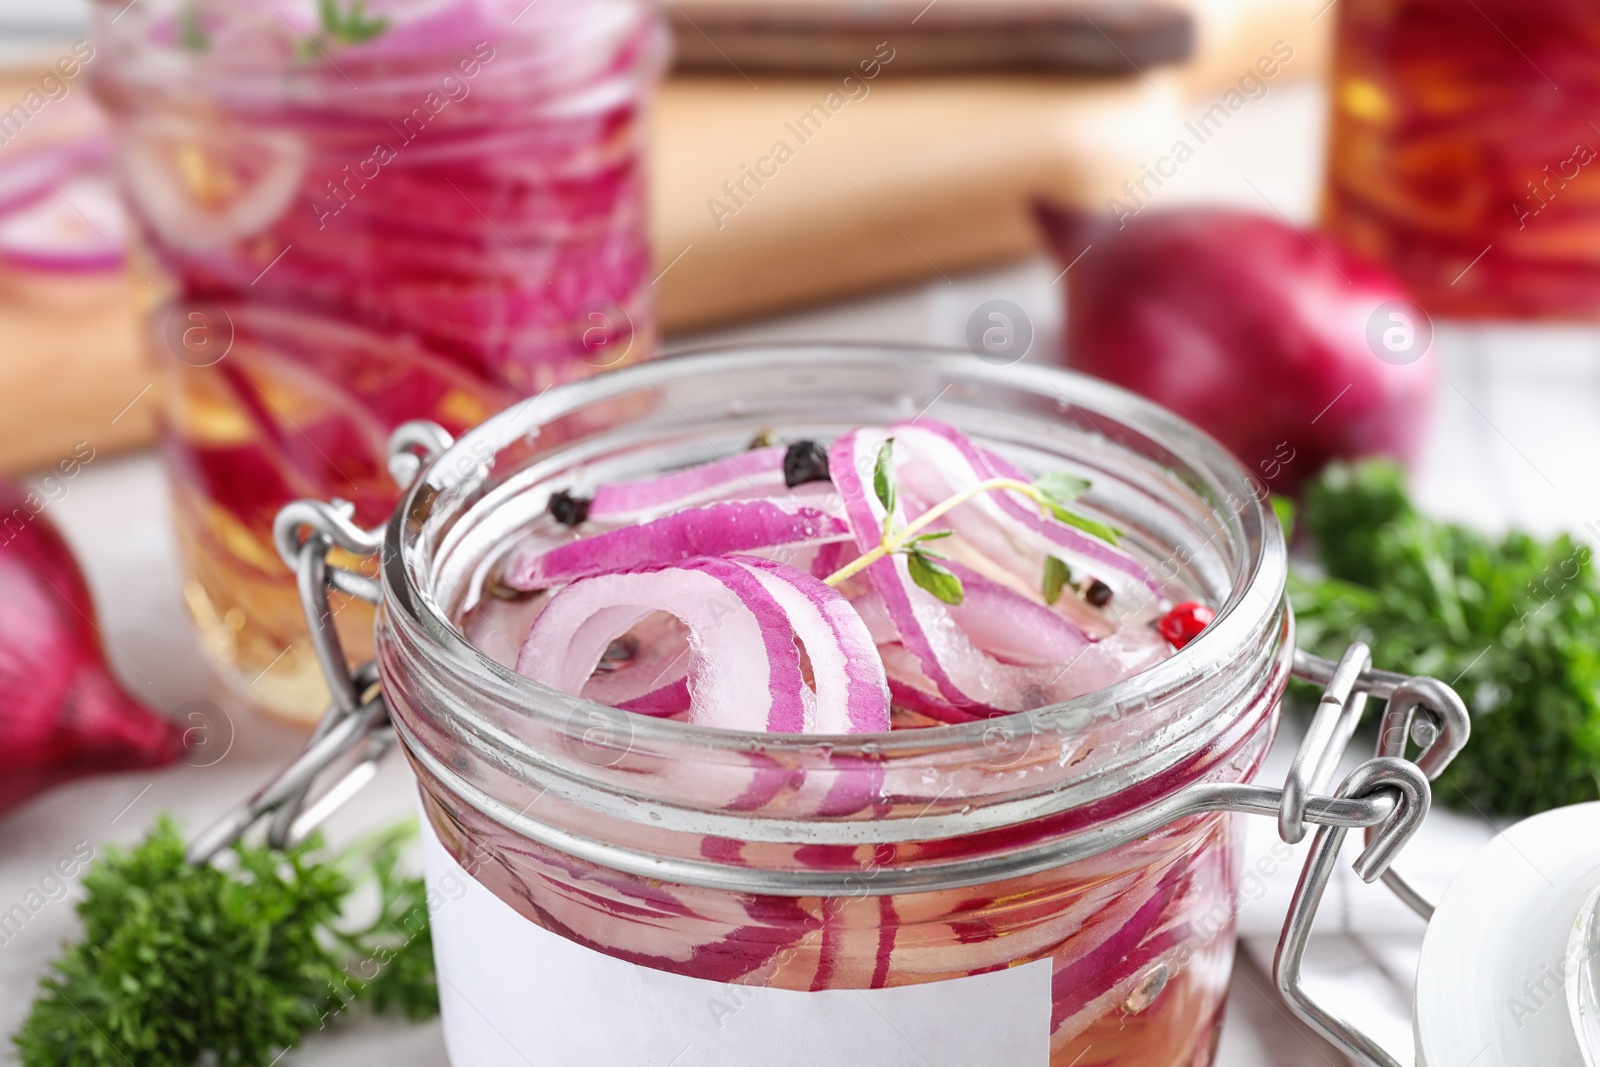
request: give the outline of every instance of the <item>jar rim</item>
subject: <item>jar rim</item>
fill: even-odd
[[[1109,383],[1057,368],[984,363],[963,349],[914,344],[834,341],[711,345],[557,386],[495,415],[428,460],[396,507],[385,533],[382,568],[385,607],[432,640],[446,667],[532,716],[570,721],[578,713],[624,715],[633,742],[775,754],[817,752],[877,759],[968,749],[983,743],[998,721],[1025,719],[1033,730],[1070,730],[1193,680],[1227,668],[1242,648],[1271,626],[1280,608],[1287,575],[1287,548],[1264,489],[1220,443],[1176,414]],[[1240,554],[1229,595],[1202,633],[1162,662],[1107,687],[1058,703],[999,719],[869,734],[781,734],[733,730],[629,714],[539,685],[498,664],[469,642],[416,577],[430,568],[408,566],[424,548],[420,543],[424,521],[441,502],[459,502],[487,478],[492,465],[483,461],[522,440],[535,438],[543,425],[583,407],[631,393],[728,371],[759,369],[776,355],[811,364],[866,362],[1016,387],[1131,423],[1165,446],[1218,498],[1234,504],[1226,512],[1231,539],[1249,550]]]

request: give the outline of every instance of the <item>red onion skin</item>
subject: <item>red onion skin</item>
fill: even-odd
[[[184,749],[180,728],[125,695],[105,666],[89,590],[67,546],[46,516],[29,506],[29,493],[15,484],[0,478],[0,817],[57,784],[88,774],[159,766],[174,761]]]
[[[1150,398],[1209,431],[1273,491],[1293,493],[1332,459],[1384,455],[1411,465],[1419,452],[1439,373],[1431,350],[1407,365],[1384,362],[1368,347],[1368,323],[1377,307],[1409,296],[1390,273],[1357,257],[1325,233],[1302,231],[1271,217],[1222,208],[1151,211],[1118,223],[1042,204],[1035,211],[1055,254],[1068,264],[1089,249],[1067,274],[1066,363]]]

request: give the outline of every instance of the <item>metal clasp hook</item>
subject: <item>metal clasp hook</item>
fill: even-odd
[[[354,522],[354,506],[344,501],[297,500],[280,509],[273,525],[274,544],[286,564],[294,571],[311,644],[332,699],[302,753],[243,804],[227,813],[191,843],[189,860],[205,864],[262,818],[271,817],[267,842],[280,849],[305,836],[371,778],[395,739],[374,663],[368,662],[351,671],[334,620],[328,592],[334,589],[377,605],[382,596],[378,579],[333,565],[327,559],[335,546],[359,557],[375,557],[382,547],[383,529],[364,530]],[[389,438],[389,470],[402,490],[407,489],[428,461],[453,442],[444,428],[421,420],[402,424]],[[354,758],[340,779],[328,785],[308,811],[301,812],[320,775],[354,752]]]
[[[1319,828],[1290,906],[1274,962],[1274,976],[1277,987],[1296,1014],[1344,1052],[1361,1063],[1383,1067],[1401,1067],[1388,1052],[1338,1014],[1316,1003],[1303,988],[1301,967],[1317,911],[1349,828],[1329,825]],[[1371,760],[1351,772],[1337,792],[1340,797],[1367,797],[1383,791],[1396,791],[1400,798],[1392,817],[1379,828],[1369,828],[1369,844],[1354,865],[1359,876],[1369,883],[1384,875],[1395,855],[1418,830],[1430,807],[1429,783],[1419,767],[1400,758],[1386,757]]]
[[[1399,798],[1388,820],[1365,828],[1366,847],[1355,863],[1356,872],[1366,883],[1381,879],[1402,901],[1427,920],[1434,907],[1392,867],[1395,857],[1418,829],[1431,806],[1430,780],[1438,777],[1467,743],[1471,728],[1467,708],[1451,687],[1434,678],[1406,676],[1371,668],[1368,647],[1356,643],[1335,663],[1297,650],[1293,666],[1296,676],[1327,686],[1315,719],[1296,757],[1280,810],[1280,830],[1290,842],[1290,833],[1304,834],[1303,823],[1287,825],[1290,817],[1304,818],[1304,795],[1317,788],[1320,776],[1336,769],[1339,756],[1360,722],[1359,702],[1369,695],[1387,699],[1374,758],[1359,766],[1345,780],[1337,794],[1341,798],[1371,798],[1388,793]],[[1346,1020],[1316,1003],[1301,985],[1301,967],[1315,916],[1349,827],[1329,824],[1319,829],[1287,915],[1273,970],[1278,988],[1296,1014],[1359,1063],[1371,1067],[1400,1067],[1400,1062]],[[1422,748],[1415,763],[1403,758],[1410,741]]]
[[[1361,675],[1371,667],[1370,649],[1364,643],[1356,642],[1350,645],[1330,673],[1316,712],[1294,760],[1285,784],[1278,820],[1280,837],[1289,844],[1298,843],[1305,836],[1305,810],[1307,797],[1314,792],[1325,792],[1359,723],[1366,704],[1367,694],[1357,688]],[[1303,658],[1297,654],[1296,667]]]

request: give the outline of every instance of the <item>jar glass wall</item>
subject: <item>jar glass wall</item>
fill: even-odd
[[[292,579],[271,548],[271,518],[286,501],[307,496],[351,501],[358,523],[380,523],[394,502],[383,459],[388,431],[409,418],[427,418],[458,431],[549,385],[651,355],[654,341],[645,205],[646,106],[666,54],[664,32],[648,0],[391,1],[362,4],[235,0],[151,0],[95,5],[96,90],[114,118],[117,155],[151,298],[148,340],[158,362],[179,532],[189,572],[185,594],[213,657],[248,700],[299,720],[319,714],[326,695],[306,642]],[[371,615],[360,603],[339,604],[340,625],[355,656],[370,646]]]
[[[1050,370],[990,367],[968,355],[817,346],[700,355],[563,387],[493,419],[434,460],[390,522],[377,656],[393,718],[421,783],[428,820],[448,851],[526,921],[604,954],[692,977],[795,990],[870,989],[941,981],[1048,959],[1051,973],[1049,1062],[1064,1067],[1093,1050],[1094,1062],[1184,1067],[1209,1063],[1231,964],[1240,848],[1233,817],[1209,815],[1149,824],[1152,806],[1197,781],[1249,782],[1271,741],[1292,649],[1282,536],[1258,486],[1211,440],[1154,406],[1101,383]],[[840,737],[738,733],[634,716],[539,687],[485,656],[464,635],[458,621],[485,594],[499,558],[579,466],[600,482],[704,461],[767,432],[825,441],[848,428],[914,417],[933,403],[937,415],[1033,473],[1065,466],[1094,481],[1087,505],[1125,529],[1124,545],[1145,559],[1174,593],[1219,605],[1217,619],[1192,643],[1149,670],[1068,703],[983,722]],[[753,776],[777,774],[785,784],[753,806],[741,800]],[[447,1031],[483,1023],[447,1013]]]

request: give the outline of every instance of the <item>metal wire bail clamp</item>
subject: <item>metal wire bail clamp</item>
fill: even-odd
[[[362,558],[377,558],[382,546],[383,529],[364,530],[353,522],[354,506],[342,500],[323,501],[295,500],[280,510],[274,521],[273,540],[281,558],[294,573],[312,648],[330,692],[330,702],[301,753],[243,804],[233,809],[193,841],[187,854],[191,863],[205,863],[238,840],[258,821],[269,817],[268,843],[280,849],[301,840],[373,776],[377,764],[393,746],[395,736],[379,686],[375,664],[369,661],[350,670],[334,620],[329,594],[333,589],[375,605],[381,601],[381,585],[377,578],[331,564],[329,556],[335,547]],[[453,443],[449,434],[434,423],[419,420],[400,425],[389,438],[388,469],[401,490],[408,489],[427,461]],[[305,806],[321,776],[342,761],[347,765],[341,776],[325,785],[315,804]]]

